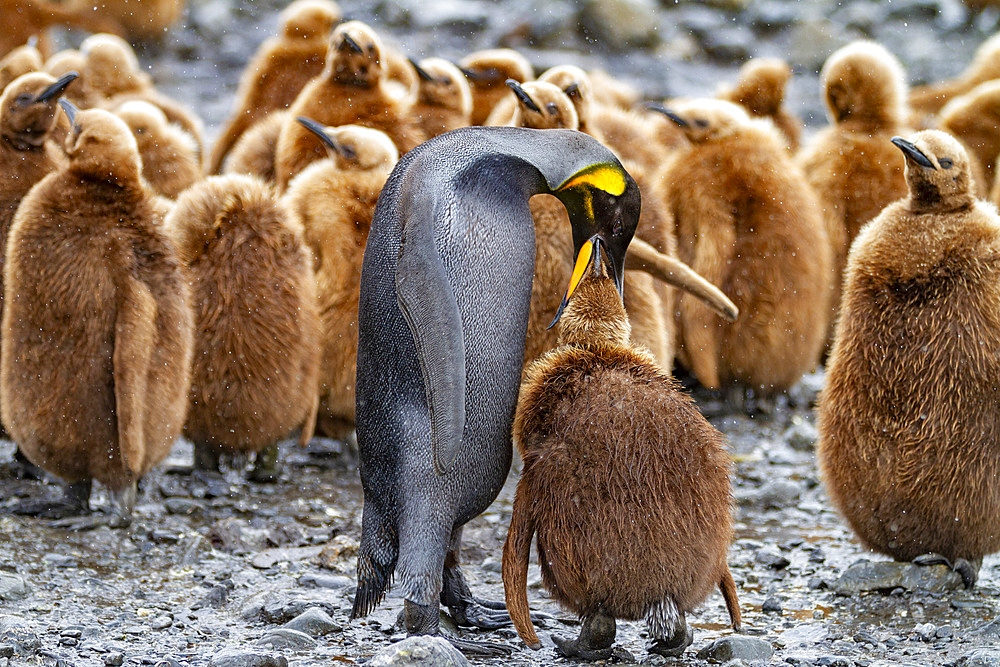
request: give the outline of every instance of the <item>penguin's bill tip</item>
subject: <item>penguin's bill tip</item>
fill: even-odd
[[[899,136],[893,136],[890,140],[893,144],[903,152],[906,157],[912,160],[920,166],[936,170],[937,168],[931,160],[913,143]]]
[[[607,163],[602,163],[587,167],[573,175],[557,188],[556,191],[562,191],[577,187],[586,187],[598,189],[614,196],[620,196],[626,191],[627,182],[624,170],[620,166]]]

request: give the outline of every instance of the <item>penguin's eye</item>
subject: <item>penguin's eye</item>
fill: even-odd
[[[546,109],[550,115],[556,115],[558,112],[558,106],[554,103],[549,103],[546,105]]]
[[[953,161],[947,158],[943,158],[939,160],[939,164],[942,168],[946,169],[950,169],[953,165]]]
[[[22,93],[15,98],[15,101],[18,105],[23,106],[28,104],[34,99],[33,96],[27,93]]]
[[[340,150],[341,154],[347,159],[354,159],[356,156],[356,152],[353,147],[345,145],[341,145]]]
[[[623,227],[620,216],[615,216],[615,218],[612,227],[612,234],[616,236],[620,235],[623,231]]]
[[[695,119],[694,122],[695,126],[699,128],[704,128],[708,127],[709,124],[707,120],[701,119]]]

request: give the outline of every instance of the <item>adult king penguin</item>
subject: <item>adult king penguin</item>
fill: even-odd
[[[392,172],[379,198],[363,261],[360,290],[356,433],[361,456],[360,471],[365,495],[357,591],[351,617],[365,616],[384,598],[393,574],[405,603],[404,618],[408,634],[439,634],[439,600],[461,625],[493,629],[510,623],[502,603],[479,600],[470,593],[459,566],[459,546],[463,525],[486,509],[500,492],[512,458],[511,431],[521,375],[534,262],[534,231],[528,199],[539,192],[557,196],[567,208],[572,226],[575,257],[587,242],[598,237],[608,250],[615,285],[621,294],[626,250],[635,230],[641,205],[638,187],[611,152],[589,137],[576,131],[477,126],[448,132],[407,153]],[[448,638],[465,652],[492,655],[508,651],[507,647]]]

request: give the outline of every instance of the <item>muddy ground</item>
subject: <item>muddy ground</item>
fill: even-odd
[[[223,648],[243,651],[246,665],[266,665],[263,655],[282,656],[296,666],[362,661],[400,637],[395,624],[401,601],[392,597],[365,621],[348,622],[361,515],[361,490],[354,458],[339,442],[316,440],[307,450],[284,444],[284,471],[275,485],[247,484],[238,468],[228,470],[225,482],[195,480],[174,470],[191,464],[190,444],[179,443],[170,459],[147,478],[131,528],[74,533],[7,512],[17,500],[57,492],[56,485],[13,479],[6,469],[14,445],[0,441],[0,660],[8,653],[11,665],[207,665]],[[653,32],[645,47],[609,49],[600,25],[578,30],[579,7],[593,2],[531,1],[384,0],[343,2],[349,17],[369,20],[412,55],[458,57],[471,50],[503,44],[519,47],[541,68],[565,61],[603,68],[636,84],[650,96],[710,94],[717,84],[734,80],[737,66],[751,54],[789,57],[796,73],[789,95],[791,105],[813,128],[824,121],[816,91],[818,69],[832,50],[856,37],[875,37],[899,54],[915,82],[960,72],[978,43],[997,29],[998,13],[970,14],[956,0],[909,0],[834,3],[817,0],[695,3],[607,2],[635,6],[649,14],[632,28]],[[811,405],[823,377],[811,374],[768,414],[733,413],[712,396],[698,395],[698,402],[727,437],[735,460],[736,536],[729,558],[742,601],[747,635],[767,642],[775,652],[769,664],[836,665],[948,665],[978,649],[1000,645],[1000,630],[977,630],[997,618],[1000,607],[1000,560],[987,558],[974,591],[916,592],[892,584],[883,591],[844,596],[829,589],[854,561],[869,557],[833,510],[819,482],[812,448],[815,437]],[[259,42],[272,32],[280,3],[209,0],[190,5],[184,22],[162,45],[143,48],[141,57],[163,89],[198,110],[212,138],[227,114],[240,70]],[[499,559],[516,478],[513,473],[496,504],[467,527],[464,552],[469,577],[478,595],[501,599]],[[529,602],[558,618],[539,630],[546,647],[536,654],[526,650],[509,630],[483,636],[515,648],[514,658],[490,664],[566,664],[553,654],[549,633],[575,634],[574,618],[558,609],[540,589],[537,566],[529,572]],[[717,638],[731,636],[721,596],[714,593],[690,619],[695,629],[695,643],[676,664],[706,664],[694,655]],[[620,623],[619,642],[639,660],[650,661],[641,624]],[[325,611],[304,636],[280,628],[312,606]]]

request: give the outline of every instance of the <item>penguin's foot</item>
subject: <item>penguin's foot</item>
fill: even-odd
[[[963,558],[958,558],[953,562],[941,554],[933,553],[929,553],[915,557],[912,562],[916,565],[921,566],[944,564],[961,576],[966,589],[972,589],[975,585],[978,579],[978,572],[981,566],[981,559],[977,559],[973,562]]]
[[[646,625],[654,642],[648,651],[667,657],[677,657],[683,654],[685,648],[693,642],[693,632],[686,622],[685,614],[677,605],[673,597],[669,596],[651,605],[646,615]]]
[[[481,642],[473,641],[462,638],[443,636],[446,640],[467,656],[478,657],[497,657],[506,658],[511,656],[513,652],[511,647],[500,644],[489,642]]]
[[[89,500],[92,484],[89,479],[64,486],[64,494],[62,498],[42,500],[28,500],[17,503],[11,509],[11,513],[47,519],[63,519],[67,517],[76,517],[89,513]]]
[[[443,635],[440,631],[440,613],[437,605],[422,605],[406,600],[404,604],[403,617],[405,627],[408,635],[434,635],[441,636],[452,644],[465,655],[480,657],[509,657],[512,653],[512,649],[505,645],[487,642],[478,642],[456,637]]]
[[[85,531],[104,526],[111,528],[121,528],[128,527],[132,520],[132,513],[137,497],[137,486],[135,482],[118,491],[112,492],[112,507],[110,513],[95,513],[74,517],[69,517],[55,521],[51,524],[55,527],[76,531]]]
[[[273,483],[277,482],[281,470],[281,466],[278,461],[279,455],[279,449],[277,443],[273,443],[256,454],[253,467],[248,475],[248,480],[259,483]]]
[[[556,652],[564,657],[590,661],[634,662],[633,656],[626,650],[613,646],[616,633],[616,623],[614,618],[602,613],[597,613],[583,619],[583,624],[579,636],[572,640],[550,635],[556,647]]]
[[[220,472],[220,463],[221,451],[217,448],[199,443],[194,443],[194,460],[193,467],[195,471]]]
[[[31,480],[42,481],[45,477],[45,473],[40,467],[36,466],[27,459],[19,448],[15,448],[14,454],[12,460],[7,465],[7,469],[11,478],[22,480]]]
[[[459,565],[455,564],[444,568],[441,601],[448,609],[458,626],[463,627],[473,627],[486,630],[493,630],[510,626],[512,622],[504,603],[482,600],[472,595]]]
[[[667,639],[656,639],[650,647],[648,652],[668,657],[678,657],[682,655],[687,647],[693,643],[693,632],[691,628],[685,624],[674,637]]]

